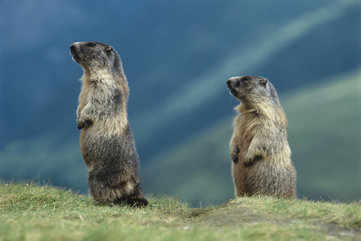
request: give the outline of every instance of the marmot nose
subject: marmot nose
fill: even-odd
[[[70,51],[73,56],[77,56],[76,55],[78,51],[76,50],[78,49],[77,45],[78,47],[77,43],[73,43],[70,47]]]
[[[228,79],[226,83],[228,88],[233,88],[234,84],[234,80],[230,79]]]
[[[79,60],[79,55],[81,52],[81,42],[74,42],[70,47],[70,52],[76,62],[77,61]]]
[[[73,52],[75,50],[75,46],[73,44],[70,46],[70,50]]]
[[[80,46],[82,42],[73,42],[70,47],[70,49],[74,48],[73,49],[77,47],[78,46]]]
[[[231,87],[238,82],[239,82],[239,77],[235,76],[237,77],[232,77],[227,80],[226,82],[228,87]]]

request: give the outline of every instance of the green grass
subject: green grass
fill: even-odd
[[[219,206],[194,209],[183,203],[172,198],[164,197],[157,198],[149,197],[151,205],[142,209],[136,209],[123,206],[99,206],[94,204],[91,199],[85,196],[47,186],[39,186],[32,184],[7,184],[1,183],[0,188],[0,241],[25,240],[120,240],[231,240],[350,240],[361,240],[361,203],[350,204],[313,202],[301,200],[281,200],[268,197],[240,198]]]

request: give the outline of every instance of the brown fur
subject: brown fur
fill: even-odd
[[[142,206],[147,205],[147,201],[143,196],[140,186],[140,182],[138,174],[138,166],[139,158],[136,150],[134,141],[127,117],[127,104],[129,92],[127,80],[123,70],[119,55],[108,45],[96,42],[81,42],[72,44],[71,49],[73,57],[83,68],[82,87],[79,97],[79,104],[77,110],[77,124],[79,129],[81,129],[80,138],[80,144],[81,152],[89,174],[88,182],[90,194],[97,202],[107,204],[126,203],[131,205]]]
[[[233,127],[234,125],[233,135],[230,142],[230,149],[232,160],[232,173],[236,196],[265,195],[270,195],[280,197],[292,198],[296,197],[296,173],[291,161],[291,153],[287,139],[287,119],[282,107],[279,102],[277,93],[270,81],[260,77],[255,77],[248,76],[244,77],[234,77],[227,81],[227,83],[233,95],[241,101],[240,105],[236,107],[238,114],[234,120]]]

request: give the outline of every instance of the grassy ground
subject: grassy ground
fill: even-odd
[[[279,200],[267,197],[243,198],[231,201],[220,206],[201,208],[189,208],[186,204],[167,197],[155,198],[150,197],[150,206],[143,209],[137,209],[117,206],[111,207],[95,205],[88,197],[70,192],[46,186],[39,186],[31,184],[0,184],[0,241],[26,240],[156,240],[278,240],[361,240],[361,203],[348,204],[304,201],[305,200]]]

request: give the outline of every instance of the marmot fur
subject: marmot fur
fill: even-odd
[[[129,91],[126,77],[124,73],[121,60],[118,54],[111,46],[97,42],[76,42],[71,45],[70,50],[75,61],[83,68],[82,87],[79,97],[79,104],[77,110],[77,127],[81,130],[80,137],[80,146],[83,159],[88,169],[88,181],[89,191],[91,195],[98,203],[107,204],[113,204],[124,203],[136,206],[144,206],[148,203],[142,194],[138,172],[138,165],[139,159],[130,127],[127,116],[127,104]]]
[[[239,99],[241,103],[235,108],[239,112],[234,121],[233,135],[230,142],[230,152],[232,160],[232,173],[235,191],[235,196],[265,195],[269,195],[279,197],[292,198],[296,198],[296,173],[291,160],[291,153],[287,138],[287,119],[279,100],[276,90],[270,81],[262,77],[254,76],[238,76],[227,79],[227,85],[232,95]]]

